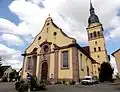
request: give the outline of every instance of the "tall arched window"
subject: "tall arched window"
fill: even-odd
[[[62,54],[62,68],[69,68],[69,60],[68,51],[63,51]]]
[[[94,52],[96,52],[96,48],[94,48]]]
[[[99,51],[101,51],[101,49],[102,48],[98,47]]]
[[[94,33],[94,37],[96,37],[97,36],[95,30]]]
[[[93,36],[91,32],[90,34],[90,38],[94,37]]]
[[[98,31],[98,36],[100,36],[100,31]]]
[[[82,58],[82,54],[80,54],[80,63],[81,71],[83,69],[83,65]]]

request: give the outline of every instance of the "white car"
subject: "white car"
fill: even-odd
[[[85,76],[85,78],[81,81],[82,85],[87,85],[98,84],[98,81],[92,78],[94,77],[90,76]]]

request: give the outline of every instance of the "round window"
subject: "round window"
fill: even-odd
[[[46,44],[44,47],[44,52],[48,52],[49,48]]]
[[[58,33],[54,32],[54,36],[58,35],[56,34]]]
[[[49,24],[50,23],[47,23],[47,27]]]
[[[39,41],[41,39],[41,35],[38,39]]]

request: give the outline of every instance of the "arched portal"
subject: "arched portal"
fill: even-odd
[[[43,80],[47,80],[48,70],[48,63],[47,62],[43,62],[42,64],[41,71],[41,79]]]

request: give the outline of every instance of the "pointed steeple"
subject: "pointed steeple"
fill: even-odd
[[[91,0],[90,1],[90,16],[88,20],[89,25],[93,23],[100,23],[99,20],[98,16],[96,15],[92,4]]]
[[[93,6],[91,0],[90,1],[90,14],[95,14]]]

